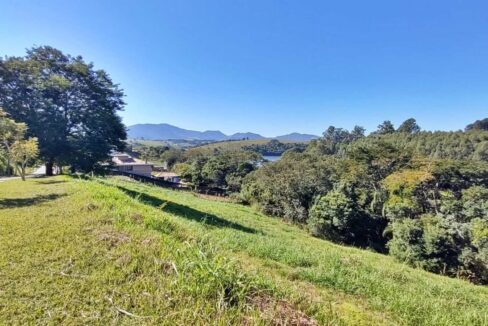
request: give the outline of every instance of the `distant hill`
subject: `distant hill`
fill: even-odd
[[[242,139],[255,140],[266,139],[266,137],[264,137],[258,134],[249,132],[245,132],[247,133],[236,133],[232,135],[227,139],[232,140],[244,140]]]
[[[188,130],[167,124],[138,124],[128,127],[128,134],[129,138],[134,139],[162,140],[177,139],[181,139],[212,140],[219,141],[228,139],[228,136],[219,131],[206,131],[202,132],[198,131]]]
[[[275,139],[282,141],[291,141],[302,142],[306,142],[319,138],[319,136],[308,134],[292,133],[290,134],[284,135],[275,137]]]
[[[244,139],[253,140],[258,140],[267,139],[266,137],[252,132],[236,133],[232,135],[226,135],[220,131],[197,131],[184,129],[168,124],[163,123],[161,124],[137,124],[128,127],[128,138],[133,139],[160,140],[173,140],[177,139],[188,140],[208,140],[212,141],[235,140],[240,140]],[[276,137],[274,138],[283,141],[306,142],[318,138],[318,136],[306,134],[294,133]]]

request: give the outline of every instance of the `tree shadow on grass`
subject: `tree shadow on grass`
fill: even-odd
[[[50,194],[48,195],[39,195],[34,197],[22,198],[10,198],[0,199],[0,209],[18,208],[23,207],[35,205],[45,202],[54,200],[67,195],[65,194]]]
[[[144,193],[131,190],[121,186],[115,186],[119,189],[131,197],[136,199],[143,203],[162,209],[164,211],[180,217],[199,222],[212,226],[229,228],[248,233],[258,233],[258,231],[252,228],[247,227],[237,223],[231,222],[215,215],[200,211],[187,206],[164,200]]]
[[[48,185],[57,184],[66,183],[66,181],[62,180],[37,180],[35,181],[37,184]]]

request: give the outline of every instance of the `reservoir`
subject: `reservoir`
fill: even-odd
[[[263,156],[264,159],[268,161],[273,162],[277,161],[281,159],[281,155],[279,156]]]

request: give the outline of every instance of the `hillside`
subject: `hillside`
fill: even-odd
[[[227,137],[228,140],[243,140],[241,139],[255,140],[266,139],[266,138],[258,134],[250,132],[239,132],[241,133],[236,133],[232,135]]]
[[[362,250],[336,245],[309,236],[305,231],[258,213],[250,207],[200,198],[193,194],[166,190],[116,178],[85,180],[62,177],[2,182],[0,193],[0,323],[25,324],[226,324],[383,325],[486,325],[488,321],[488,288],[406,267],[385,256]]]
[[[309,134],[292,133],[290,134],[284,135],[275,137],[275,139],[282,141],[290,141],[290,140],[298,142],[308,142],[312,140],[320,138],[318,136]]]
[[[225,150],[232,150],[230,151],[240,150],[244,147],[249,146],[254,144],[259,145],[265,144],[270,141],[266,139],[261,139],[259,140],[247,140],[227,141],[217,142],[204,145],[200,146],[190,149],[192,151],[207,151],[216,149]]]
[[[230,141],[226,141],[218,142],[207,144],[190,149],[190,151],[207,151],[216,149],[223,150],[228,150],[232,151],[241,150],[246,147],[254,145],[264,145],[269,143],[270,139],[261,139],[259,140],[248,140]],[[295,143],[292,141],[279,141],[286,144],[291,143]]]

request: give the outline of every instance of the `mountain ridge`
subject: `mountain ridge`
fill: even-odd
[[[156,124],[146,123],[144,124],[136,124],[128,127],[128,137],[132,139],[163,140],[175,139],[194,140],[204,140],[215,141],[234,140],[247,139],[251,140],[270,139],[274,139],[286,141],[308,141],[319,138],[319,136],[308,134],[303,134],[295,132],[289,134],[273,137],[265,137],[259,134],[250,132],[239,132],[231,135],[227,135],[218,130],[195,131],[178,127],[165,123]]]

